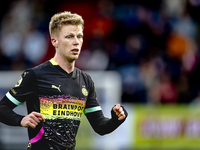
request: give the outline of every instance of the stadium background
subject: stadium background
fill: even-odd
[[[127,106],[130,115],[125,124],[115,133],[100,138],[89,129],[91,128],[83,118],[83,127],[87,134],[80,132],[80,149],[107,149],[101,146],[117,145],[114,149],[118,148],[123,150],[136,148],[147,149],[163,149],[167,148],[172,149],[184,149],[200,148],[200,120],[199,115],[200,93],[200,57],[199,31],[200,20],[199,16],[200,10],[200,0],[156,0],[152,1],[138,0],[132,0],[131,2],[127,0],[78,0],[74,1],[64,0],[6,0],[0,7],[0,20],[1,24],[0,33],[0,68],[1,82],[0,97],[4,96],[5,92],[15,83],[11,82],[11,78],[20,78],[14,73],[19,73],[23,70],[41,63],[52,58],[54,54],[54,50],[50,42],[48,30],[48,24],[52,15],[58,12],[65,10],[80,14],[85,21],[84,38],[84,42],[81,54],[79,59],[76,63],[77,67],[83,70],[93,72],[96,84],[103,79],[107,74],[117,80],[106,80],[105,86],[101,85],[97,90],[98,96],[102,104],[106,107],[118,101]],[[11,142],[7,135],[18,135],[21,128],[8,128],[0,123],[0,149],[15,149],[8,146],[23,143],[23,136]],[[108,85],[115,85],[117,82],[117,95],[115,90],[106,91]],[[106,144],[108,140],[114,144]],[[115,97],[118,96],[115,100],[109,97]],[[23,109],[18,110],[24,113]],[[9,79],[4,79],[10,75]],[[26,130],[22,130],[26,134]],[[91,133],[89,137],[87,133]]]

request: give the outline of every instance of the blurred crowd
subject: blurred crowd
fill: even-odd
[[[49,22],[52,15],[58,12],[65,11],[69,11],[80,14],[83,18],[85,22],[84,33],[84,43],[80,57],[76,63],[76,67],[85,70],[93,70],[118,71],[122,78],[122,102],[161,104],[159,103],[176,104],[196,104],[200,103],[200,54],[199,33],[200,17],[197,15],[200,14],[200,0],[156,0],[152,1],[142,0],[125,0],[121,1],[117,0],[100,0],[96,1],[90,0],[78,0],[74,1],[66,0],[10,0],[1,6],[0,50],[0,71],[9,70],[23,70],[32,67],[48,60],[53,57],[55,51],[50,42],[48,27]]]

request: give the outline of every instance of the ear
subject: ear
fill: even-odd
[[[57,48],[58,46],[58,41],[56,37],[52,37],[54,38],[51,38],[51,42],[54,47]]]

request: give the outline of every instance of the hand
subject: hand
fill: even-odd
[[[126,117],[123,109],[120,105],[121,104],[117,104],[114,108],[113,106],[113,111],[115,112],[118,117],[118,120],[122,120]]]
[[[35,112],[33,112],[23,118],[21,121],[21,126],[24,127],[28,127],[35,128],[38,124],[39,123],[42,121],[45,122],[45,119],[43,115],[39,113]]]

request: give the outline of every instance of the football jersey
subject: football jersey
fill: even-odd
[[[33,149],[41,150],[50,149],[61,149],[70,150],[74,148],[76,143],[75,139],[79,126],[83,112],[85,113],[89,113],[97,111],[101,109],[97,100],[93,81],[92,80],[89,75],[75,67],[73,72],[69,74],[65,71],[52,59],[34,68],[24,71],[16,85],[6,94],[6,97],[16,105],[21,105],[26,102],[28,113],[35,111],[41,113],[45,118],[45,122],[41,122],[37,125],[35,129],[28,127],[28,132],[30,141],[29,146]]]

